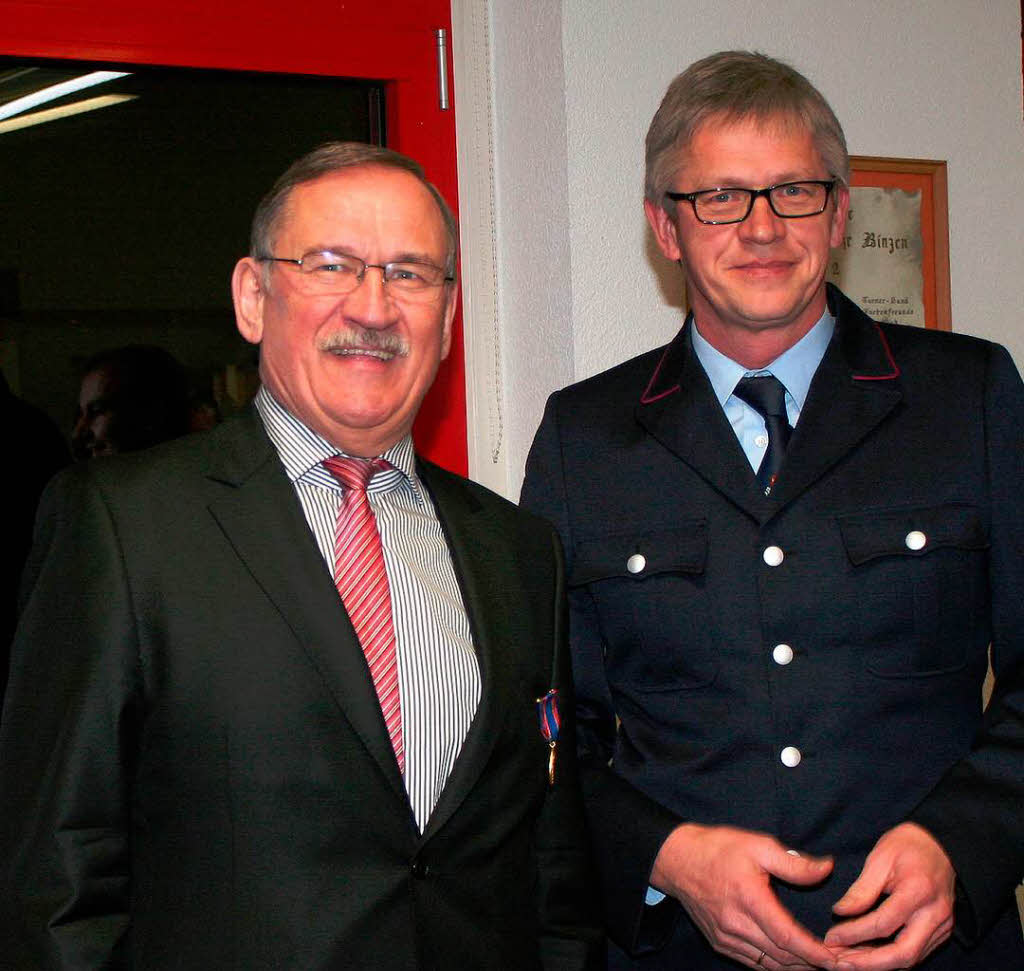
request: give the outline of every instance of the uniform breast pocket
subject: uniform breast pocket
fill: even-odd
[[[881,509],[838,518],[838,523],[849,561],[861,619],[861,644],[868,672],[879,677],[925,677],[953,673],[963,668],[980,641],[988,642],[987,581],[987,536],[978,508],[968,504],[945,504],[936,506]]]
[[[609,682],[619,688],[644,692],[690,690],[710,684],[718,671],[706,595],[705,576],[708,542],[706,520],[690,520],[665,530],[617,532],[581,541],[574,547],[572,572],[569,581],[574,595],[592,599],[606,647],[605,666]]]

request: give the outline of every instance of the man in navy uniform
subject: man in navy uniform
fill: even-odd
[[[682,266],[692,311],[672,343],[552,396],[530,455],[522,500],[557,524],[567,553],[584,790],[601,869],[615,968],[826,968],[1008,971],[1024,967],[1024,949],[1012,891],[1024,872],[1024,554],[1021,381],[1005,349],[974,338],[875,322],[825,280],[829,250],[843,239],[849,202],[847,149],[841,127],[819,91],[791,67],[759,54],[726,51],[694,64],[671,84],[648,132],[645,212],[661,251]],[[984,715],[981,697],[990,646],[996,686]]]

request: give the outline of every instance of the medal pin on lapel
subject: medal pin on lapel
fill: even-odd
[[[550,689],[546,695],[536,700],[541,734],[549,746],[548,773],[549,786],[554,786],[558,735],[560,727],[560,714],[558,708],[558,689]]]

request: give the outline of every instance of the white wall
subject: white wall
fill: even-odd
[[[1020,7],[1017,0],[797,0],[751,7],[748,0],[489,0],[493,77],[496,253],[504,425],[501,464],[506,494],[517,496],[527,451],[547,393],[669,339],[681,323],[670,270],[650,246],[641,209],[643,135],[669,81],[691,61],[722,48],[754,48],[788,60],[809,77],[833,104],[854,154],[932,158],[948,160],[953,328],[1006,343],[1024,369],[1021,282],[1024,275],[1024,141],[1021,88]]]
[[[502,336],[502,360],[504,365],[506,468],[510,496],[517,497],[522,466],[545,399],[553,389],[575,381],[574,348],[577,317],[573,309],[568,158],[561,21],[558,2],[533,0],[521,5],[514,0],[500,0],[494,5],[493,28],[495,109],[497,249],[499,292],[498,318]]]

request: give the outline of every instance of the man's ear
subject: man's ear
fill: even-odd
[[[253,344],[259,344],[262,339],[263,329],[263,313],[265,293],[263,281],[263,268],[260,263],[250,257],[245,257],[236,264],[232,277],[232,294],[238,331],[245,340]]]
[[[681,251],[678,240],[678,232],[675,217],[671,215],[660,205],[656,205],[649,200],[644,200],[644,209],[646,217],[661,251],[670,260],[677,263],[681,258]]]
[[[850,199],[849,188],[845,185],[839,184],[835,190],[835,207],[831,217],[830,234],[830,247],[836,248],[842,245],[844,238],[848,218]]]

